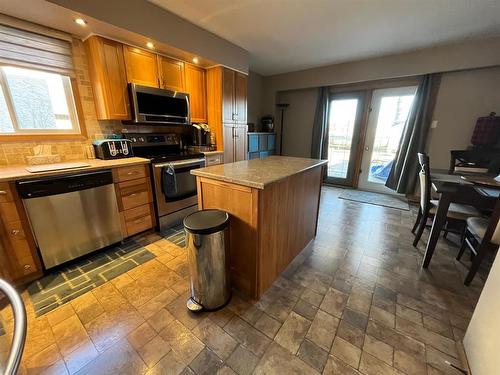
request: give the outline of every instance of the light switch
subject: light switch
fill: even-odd
[[[433,120],[431,123],[431,126],[429,126],[433,129],[437,128],[438,124],[438,121],[437,120]]]

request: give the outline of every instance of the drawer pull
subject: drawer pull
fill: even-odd
[[[11,234],[14,235],[18,235],[21,231],[18,229],[13,229],[12,231],[11,229]]]
[[[0,195],[7,195],[7,191],[1,190],[0,191]]]
[[[128,197],[133,197],[137,195],[137,193],[132,193],[127,196]]]
[[[22,267],[26,270],[27,270],[31,269],[31,265],[27,264],[26,264]]]
[[[134,223],[137,224],[141,223],[145,221],[146,217],[142,217],[144,218],[141,218],[134,220]]]
[[[137,171],[131,171],[127,172],[127,175],[132,175],[137,174]]]

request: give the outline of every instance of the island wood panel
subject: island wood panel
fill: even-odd
[[[267,186],[263,189],[258,189],[198,176],[197,181],[199,209],[213,208],[225,210],[231,215],[230,234],[231,277],[236,288],[254,298],[259,298],[314,237],[316,233],[322,175],[322,166],[314,168],[295,174]]]
[[[318,167],[289,177],[273,184],[260,191],[259,200],[259,223],[258,284],[258,295],[262,295],[285,269],[315,236],[319,209],[319,197],[321,186],[322,168]]]
[[[257,295],[257,266],[256,262],[257,246],[257,222],[258,190],[239,185],[198,177],[198,203],[200,209],[205,209],[216,208],[228,212],[231,216],[229,235],[230,252],[231,278],[234,286],[238,289],[252,297]]]

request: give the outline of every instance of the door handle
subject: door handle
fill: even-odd
[[[369,151],[369,147],[367,145],[364,149],[365,151]]]

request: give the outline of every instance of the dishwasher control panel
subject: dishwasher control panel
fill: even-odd
[[[113,183],[112,173],[111,170],[105,170],[101,171],[81,173],[35,179],[17,181],[16,185],[19,194],[22,199],[27,199],[67,193],[77,191],[84,190],[106,185]]]

